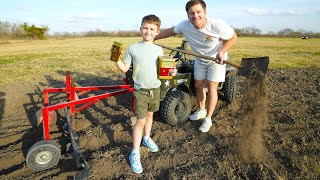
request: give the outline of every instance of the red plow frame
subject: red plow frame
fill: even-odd
[[[66,87],[64,88],[48,88],[43,90],[44,106],[42,109],[43,123],[43,132],[45,141],[50,139],[49,118],[49,112],[52,111],[68,107],[70,107],[70,114],[72,118],[76,112],[79,112],[87,108],[102,99],[122,94],[128,93],[132,93],[135,89],[130,85],[124,85],[102,86],[97,86],[79,87],[75,87],[74,82],[72,82],[69,71],[67,72],[66,79],[66,83],[65,81]],[[49,93],[61,93],[65,91],[67,98],[67,102],[54,105],[49,105]],[[91,91],[106,90],[115,90],[117,89],[121,89],[116,91],[95,96],[81,99],[78,97]],[[83,104],[82,106],[77,108],[74,106]],[[132,105],[134,105],[134,99],[132,99]],[[134,106],[131,107],[134,109]],[[125,79],[124,82],[125,84]]]
[[[27,166],[31,169],[35,171],[40,171],[48,169],[58,164],[61,155],[61,151],[59,146],[54,142],[50,140],[50,112],[54,112],[56,110],[64,108],[66,113],[67,125],[73,151],[73,155],[76,161],[77,167],[85,169],[75,174],[74,179],[86,179],[90,176],[89,167],[88,163],[87,163],[79,152],[79,145],[78,145],[76,132],[72,130],[71,124],[70,122],[74,120],[74,115],[79,112],[89,107],[97,102],[102,99],[107,98],[118,95],[134,92],[134,87],[131,85],[126,85],[126,77],[123,78],[123,85],[102,86],[98,86],[76,87],[73,80],[72,80],[69,72],[67,72],[65,86],[64,88],[48,88],[43,90],[44,107],[41,110],[42,114],[41,114],[43,125],[43,140],[36,143],[29,149],[27,155],[26,160]],[[49,101],[49,93],[66,93],[66,98],[67,102],[51,105]],[[81,96],[91,91],[102,91],[100,90],[106,91],[111,90],[111,92],[107,92],[102,94],[84,98],[78,98]],[[131,103],[133,110],[135,107],[134,98],[132,98]]]

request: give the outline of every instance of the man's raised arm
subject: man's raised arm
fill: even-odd
[[[160,32],[154,39],[155,40],[166,38],[177,34],[174,32],[174,28],[173,27],[168,29],[167,29]]]

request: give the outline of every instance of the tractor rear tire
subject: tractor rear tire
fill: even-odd
[[[235,97],[236,93],[236,76],[226,76],[226,77],[223,87],[224,100],[229,103],[231,103]]]
[[[189,94],[179,90],[175,91],[168,92],[168,93],[163,101],[161,102],[160,113],[161,118],[165,120],[170,125],[174,126],[182,124],[187,121],[189,115],[190,115],[192,107],[192,103]]]
[[[35,171],[40,171],[48,169],[58,164],[59,160],[61,156],[61,152],[60,148],[55,142],[47,140],[43,140],[34,144],[28,151],[26,158],[26,163],[29,168]]]

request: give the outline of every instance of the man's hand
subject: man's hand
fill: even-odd
[[[224,53],[220,52],[218,52],[216,56],[216,58],[215,62],[222,65],[223,63],[224,65],[223,61]]]

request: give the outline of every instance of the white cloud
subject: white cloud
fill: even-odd
[[[81,15],[65,16],[59,17],[57,18],[64,22],[69,23],[83,23],[85,21],[98,21],[106,19],[108,19],[108,17],[103,16],[95,14],[81,14]]]
[[[30,12],[31,10],[22,6],[16,6],[15,9],[16,11],[21,12]]]
[[[48,24],[46,23],[42,23],[44,22],[36,18],[32,18],[28,17],[26,18],[24,18],[21,23],[21,24],[25,22],[29,25],[34,25],[38,27],[48,26]]]
[[[250,15],[261,16],[301,16],[306,15],[317,14],[319,13],[319,9],[305,9],[299,8],[291,9],[275,10],[259,8],[250,8],[245,11]]]
[[[264,15],[268,15],[269,14],[268,10],[264,9],[256,8],[250,8],[246,10],[248,14],[253,15],[261,16]]]
[[[317,3],[318,0],[282,0],[283,2],[288,3]]]

